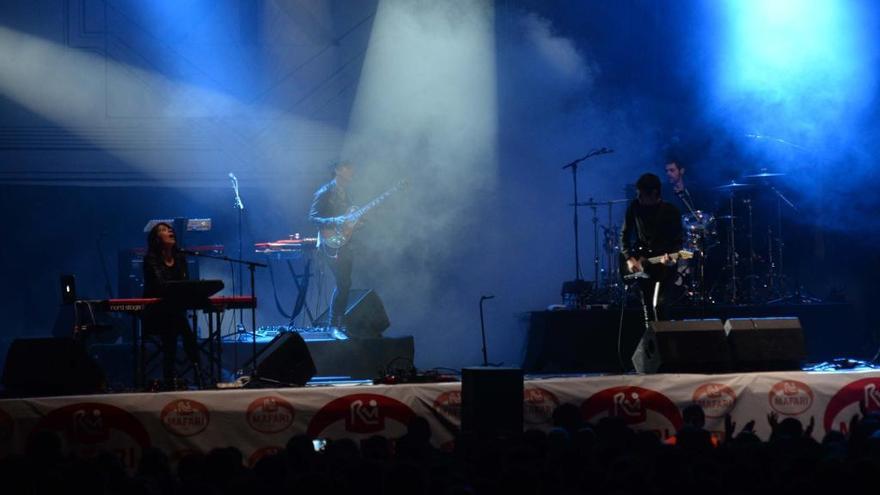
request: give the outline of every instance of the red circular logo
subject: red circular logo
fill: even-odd
[[[368,434],[386,431],[388,420],[393,420],[400,425],[397,430],[403,432],[404,428],[415,415],[413,411],[405,404],[395,399],[383,395],[363,393],[344,396],[336,399],[328,403],[319,410],[311,420],[306,432],[310,437],[317,438],[321,437],[330,426],[342,421],[346,432],[362,434]],[[388,432],[393,434],[397,432]]]
[[[873,377],[858,380],[850,383],[841,388],[831,399],[826,408],[823,421],[823,425],[826,432],[830,431],[836,427],[846,433],[848,429],[850,419],[856,414],[861,414],[859,403],[863,403],[867,413],[880,411],[880,377]]]
[[[724,384],[716,383],[705,383],[696,388],[693,394],[693,402],[701,406],[707,418],[720,418],[731,412],[735,405],[737,397],[733,389]]]
[[[553,411],[559,404],[558,398],[551,392],[545,389],[536,387],[529,387],[524,389],[523,406],[524,404],[524,422],[529,425],[539,425],[551,423]]]
[[[71,448],[81,457],[90,457],[103,450],[116,452],[128,469],[134,469],[138,464],[141,451],[151,445],[149,433],[135,416],[121,408],[107,404],[89,402],[71,404],[51,411],[37,423],[30,435],[42,430],[57,431]]]
[[[167,404],[162,410],[160,414],[160,419],[163,426],[167,431],[177,436],[186,437],[197,435],[206,429],[210,420],[210,415],[207,407],[203,404],[194,400],[188,399],[178,399]]]
[[[433,407],[448,417],[459,419],[461,418],[461,390],[453,390],[451,391],[444,392],[437,396],[433,403]]]
[[[638,429],[655,429],[661,436],[668,437],[673,435],[682,425],[682,418],[679,409],[672,401],[662,394],[653,390],[632,386],[620,386],[606,389],[598,392],[582,403],[581,412],[584,420],[589,422],[607,416],[620,417],[629,425]]]
[[[293,423],[295,412],[293,406],[282,398],[274,396],[268,396],[256,399],[247,407],[246,418],[248,423],[252,429],[262,433],[278,433],[290,427]]]
[[[771,408],[778,413],[784,415],[793,416],[798,415],[808,410],[812,405],[814,398],[813,392],[809,386],[804,383],[793,380],[784,380],[775,384],[770,390],[768,397]]]

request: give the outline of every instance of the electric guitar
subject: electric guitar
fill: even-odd
[[[407,179],[402,179],[396,184],[368,203],[360,207],[353,206],[344,216],[345,221],[341,223],[323,228],[319,230],[317,244],[317,248],[338,250],[350,241],[354,230],[360,220],[368,211],[382,203],[393,194],[407,185]]]
[[[655,256],[646,258],[642,257],[638,257],[643,267],[643,271],[630,273],[625,259],[621,254],[620,259],[621,264],[620,269],[620,273],[623,274],[623,280],[631,280],[643,278],[650,278],[650,275],[644,271],[645,265],[654,265],[662,263],[664,255]],[[668,253],[668,257],[673,261],[693,259],[693,252],[686,250],[681,250],[673,253]]]

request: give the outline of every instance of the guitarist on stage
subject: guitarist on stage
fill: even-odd
[[[354,169],[351,163],[345,162],[338,162],[332,166],[333,179],[315,192],[309,216],[310,220],[320,229],[330,228],[344,225],[347,220],[347,215],[353,204],[346,190],[354,176]],[[333,275],[336,286],[331,297],[329,315],[329,323],[336,338],[346,339],[343,317],[346,309],[351,285],[351,278],[353,258],[353,252],[350,244],[346,244],[330,253],[326,250],[322,251]]]
[[[661,180],[656,174],[644,173],[636,183],[638,198],[629,204],[621,232],[620,247],[622,256],[626,263],[626,274],[642,274],[646,276],[638,278],[645,314],[646,322],[666,318],[666,306],[671,302],[676,274],[674,267],[675,261],[670,254],[679,252],[683,245],[683,231],[680,211],[676,206],[661,199]],[[660,256],[659,262],[655,264],[648,262],[647,258]]]

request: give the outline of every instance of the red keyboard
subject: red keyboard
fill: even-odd
[[[141,312],[151,305],[159,303],[162,299],[160,298],[123,298],[119,299],[113,299],[86,301],[84,303],[90,304],[93,308],[100,311],[130,313],[137,313]],[[251,309],[256,308],[256,298],[249,296],[215,296],[209,298],[211,309],[215,311],[221,311],[231,309]],[[205,309],[199,307],[194,309]]]
[[[269,242],[254,243],[255,252],[268,254],[277,253],[296,252],[315,249],[317,245],[317,237],[311,238],[295,238],[285,239]]]

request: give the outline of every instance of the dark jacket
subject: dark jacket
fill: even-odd
[[[148,253],[144,258],[143,262],[144,278],[144,297],[164,297],[164,283],[171,281],[180,281],[189,279],[186,258],[183,253],[177,253],[174,255],[175,261],[174,265],[170,267],[166,265],[160,254],[152,254]]]
[[[624,224],[621,230],[620,248],[624,258],[645,256],[649,257],[676,252],[682,249],[683,243],[683,232],[680,210],[672,204],[664,201],[655,206],[643,206],[635,199],[629,205],[626,212]]]
[[[342,222],[340,217],[346,214],[352,205],[352,203],[344,189],[338,186],[335,179],[324,185],[315,192],[309,215],[309,219],[320,228],[328,227]]]
[[[143,268],[144,272],[144,297],[165,297],[165,283],[172,281],[189,280],[186,258],[183,253],[176,253],[174,266],[168,267],[164,262],[161,255],[148,253],[144,258]],[[177,333],[189,327],[185,310],[164,301],[160,303],[148,306],[142,315],[143,321],[143,332],[150,334]]]

